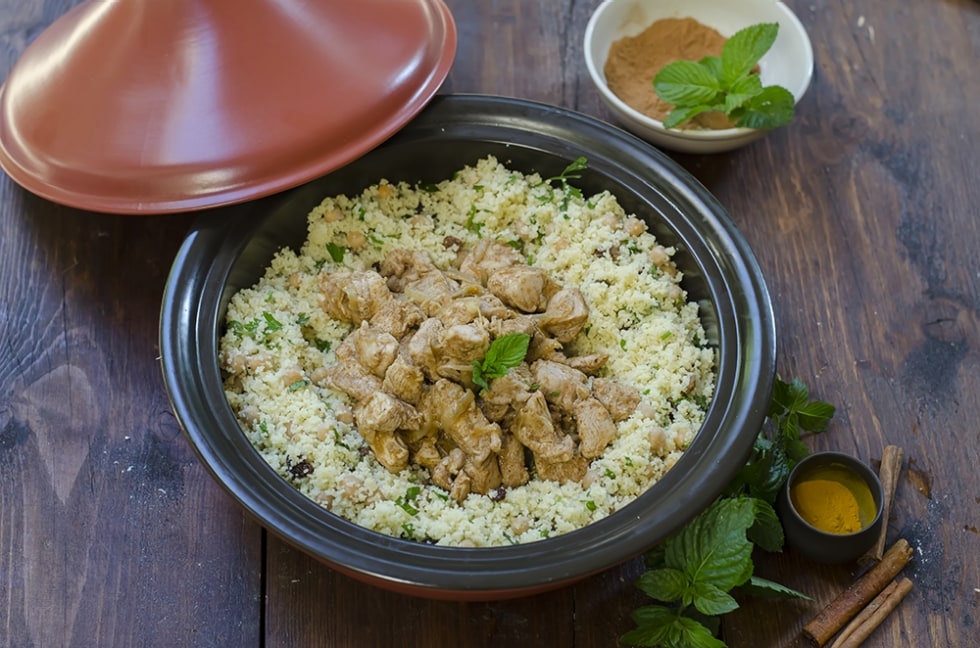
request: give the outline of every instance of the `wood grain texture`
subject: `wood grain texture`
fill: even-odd
[[[353,581],[264,533],[219,489],[191,451],[171,414],[159,373],[156,326],[165,274],[192,217],[112,217],[63,208],[29,195],[4,176],[0,180],[0,646],[12,648],[60,646],[455,647],[507,646],[610,647],[632,626],[628,613],[647,601],[633,586],[643,567],[638,559],[558,591],[512,601],[465,603],[406,598]],[[717,156],[672,155],[723,203],[757,255],[775,301],[780,374],[803,378],[814,396],[839,406],[828,433],[806,439],[811,448],[852,452],[875,467],[885,444],[901,445],[907,458],[889,523],[888,541],[906,537],[916,551],[905,573],[916,586],[865,646],[971,646],[976,634],[980,581],[980,360],[980,175],[975,164],[980,96],[980,4],[970,0],[900,3],[877,0],[810,2],[787,0],[809,31],[817,59],[814,80],[792,124],[739,151]],[[443,91],[501,94],[552,103],[610,120],[584,70],[581,41],[596,0],[448,0],[459,29],[459,53]],[[732,648],[798,645],[802,625],[853,580],[847,566],[817,566],[789,549],[779,555],[755,555],[756,573],[809,593],[814,601],[779,603],[740,598],[741,608],[724,619],[723,637]],[[0,0],[0,72],[4,77],[27,43],[75,2],[67,0]]]

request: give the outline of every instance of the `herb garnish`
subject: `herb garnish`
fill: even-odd
[[[541,184],[548,186],[548,193],[537,198],[543,202],[549,202],[554,199],[554,195],[550,185],[554,182],[559,182],[563,192],[563,200],[560,206],[560,211],[565,212],[572,197],[581,199],[583,196],[582,190],[574,186],[569,184],[569,180],[577,179],[581,179],[581,171],[587,168],[587,159],[584,157],[579,157],[565,167],[559,175],[550,177],[543,180]]]
[[[474,360],[472,364],[473,368],[473,383],[482,388],[481,392],[489,389],[489,381],[504,376],[510,368],[517,366],[523,361],[527,353],[530,340],[530,336],[524,333],[513,333],[498,337],[491,343],[482,362]]]
[[[327,242],[326,247],[331,259],[336,263],[342,263],[346,252],[346,248],[331,242]]]
[[[399,506],[407,513],[413,516],[417,515],[419,511],[413,504],[420,494],[422,489],[418,486],[410,486],[403,497],[397,498],[396,503]]]
[[[724,43],[721,57],[709,56],[697,61],[676,61],[667,65],[658,72],[652,83],[659,97],[675,106],[664,122],[665,128],[672,128],[703,112],[714,111],[725,113],[737,126],[760,129],[772,129],[789,123],[794,113],[794,96],[786,89],[777,85],[763,87],[759,75],[752,71],[758,62],[774,43],[778,32],[778,23],[765,23],[747,27],[735,33]]]
[[[780,551],[784,542],[783,530],[773,504],[791,469],[808,451],[799,439],[800,431],[823,432],[835,411],[834,406],[818,401],[810,401],[807,387],[797,378],[788,384],[776,376],[767,422],[759,433],[751,456],[724,494],[680,531],[644,556],[648,569],[638,580],[637,587],[660,603],[639,608],[631,616],[637,627],[621,636],[620,643],[637,646],[661,646],[665,648],[723,648],[727,645],[715,637],[719,623],[717,616],[735,610],[739,605],[730,592],[736,589],[746,593],[773,598],[810,598],[783,585],[753,575],[752,552],[755,546],[770,552]]]

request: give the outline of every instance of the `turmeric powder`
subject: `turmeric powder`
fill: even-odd
[[[830,533],[839,534],[855,533],[863,528],[858,500],[854,493],[844,485],[836,481],[825,479],[812,479],[798,482],[792,488],[790,493],[792,504],[803,519],[813,526]]]

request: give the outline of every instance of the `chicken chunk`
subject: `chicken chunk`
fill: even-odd
[[[592,381],[592,393],[608,410],[614,421],[621,421],[630,417],[639,405],[642,399],[642,395],[635,387],[624,385],[612,379],[597,377]]]
[[[505,435],[502,440],[502,447],[498,459],[501,475],[501,482],[505,487],[512,488],[525,484],[529,481],[530,475],[525,462],[525,448],[514,435]]]
[[[548,303],[549,297],[557,290],[557,286],[543,269],[523,265],[514,265],[498,269],[486,279],[486,289],[499,298],[506,305],[526,313],[532,313],[544,310]]]
[[[387,369],[381,386],[383,390],[410,404],[417,404],[422,395],[425,380],[423,371],[418,367],[412,364],[404,357],[399,354]]]
[[[539,318],[538,323],[541,330],[563,343],[568,343],[576,337],[588,321],[589,309],[581,292],[576,288],[562,288],[549,299],[545,312]]]
[[[576,402],[573,407],[573,414],[580,442],[580,453],[587,458],[592,459],[600,456],[608,445],[616,437],[616,427],[612,417],[607,409],[594,396]]]
[[[562,484],[574,481],[580,483],[585,476],[588,469],[588,460],[580,454],[577,454],[569,460],[564,462],[555,462],[535,461],[535,469],[538,477],[541,479],[558,482]]]
[[[489,277],[503,268],[524,263],[524,259],[518,251],[507,245],[491,239],[480,239],[463,259],[460,265],[460,271],[475,277],[480,283],[485,285]]]
[[[482,394],[481,408],[489,420],[499,422],[521,405],[531,396],[530,386],[534,382],[527,364],[522,364],[512,368],[504,375],[491,381],[489,389]]]
[[[539,460],[551,463],[568,461],[574,456],[576,445],[571,437],[560,435],[556,432],[545,396],[539,391],[533,393],[518,409],[511,426],[511,432],[521,443],[533,452],[536,464]]]
[[[354,410],[354,419],[360,433],[368,443],[380,463],[393,472],[401,471],[409,465],[409,451],[405,440],[396,432],[400,429],[418,429],[421,424],[421,415],[413,407],[383,392],[377,392],[358,402]]]
[[[589,394],[588,377],[583,373],[565,364],[548,360],[537,360],[531,366],[531,372],[541,392],[549,403],[565,413],[572,413],[575,402],[587,398]]]
[[[427,425],[431,425],[444,432],[469,457],[479,463],[485,460],[490,454],[499,452],[501,445],[501,430],[498,424],[490,422],[477,407],[474,393],[449,380],[440,379],[427,391],[420,404]]]
[[[397,339],[389,333],[374,328],[365,321],[343,342],[342,346],[349,341],[353,341],[357,363],[370,373],[380,378],[384,377],[385,373],[398,354],[399,344]]]
[[[382,308],[392,297],[384,280],[378,273],[371,271],[338,271],[321,275],[319,282],[321,306],[327,314],[336,319],[357,324],[370,318]]]

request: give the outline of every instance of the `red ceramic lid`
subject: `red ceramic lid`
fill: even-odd
[[[424,107],[445,80],[455,54],[457,30],[443,0],[250,0],[246,3],[223,0],[89,0],[58,19],[27,48],[0,90],[0,165],[19,185],[52,201],[93,211],[143,214],[181,212],[246,201],[296,186],[354,160],[395,133]]]

